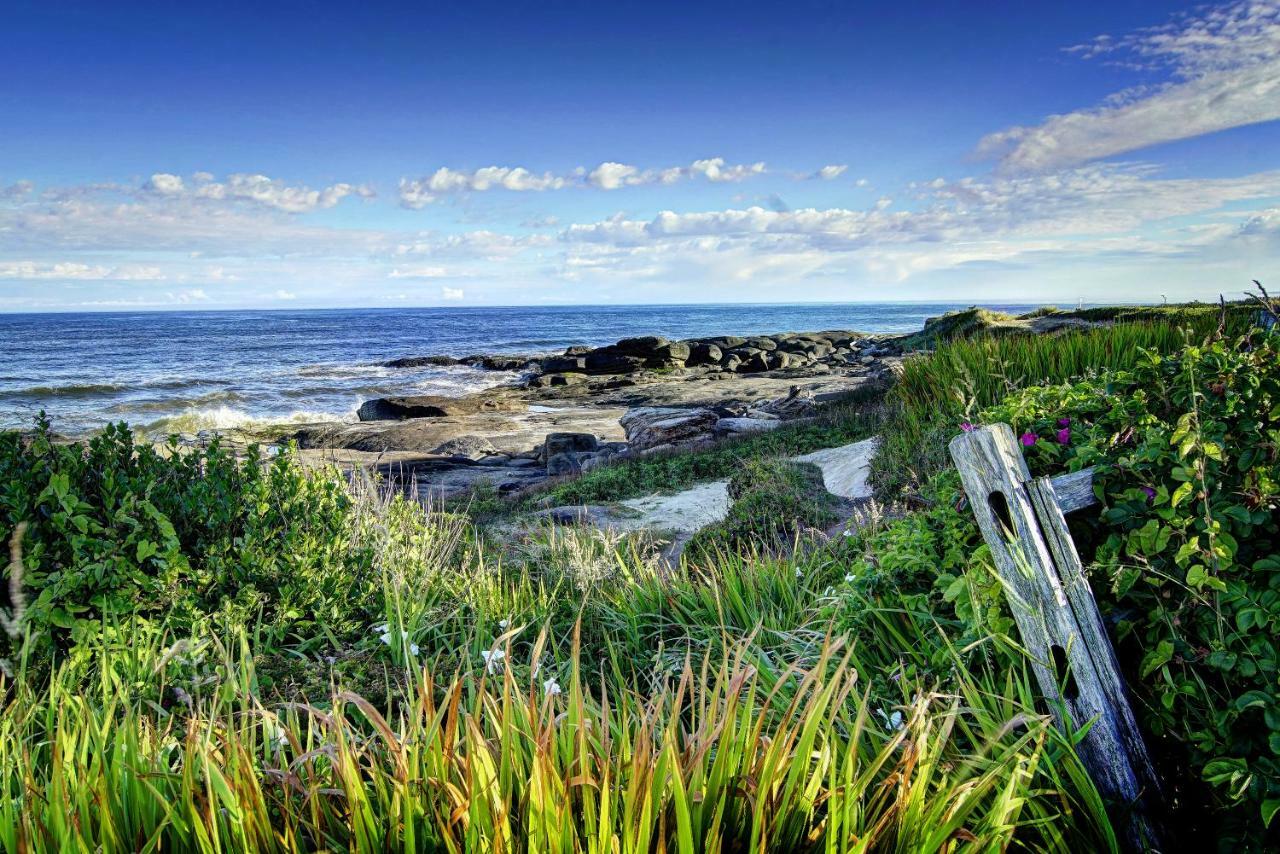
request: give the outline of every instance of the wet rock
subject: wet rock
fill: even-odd
[[[440,355],[433,355],[429,356],[419,356],[398,358],[382,363],[382,367],[405,369],[434,366],[453,366],[461,363],[458,359],[450,356]]]
[[[635,373],[643,368],[645,363],[645,358],[628,354],[608,348],[602,348],[594,351],[585,357],[585,368],[588,373],[598,375],[610,375]]]
[[[544,373],[582,372],[586,370],[586,356],[567,356],[549,357],[541,362],[541,367]]]
[[[514,412],[523,411],[527,408],[524,402],[505,397],[476,395],[456,398],[423,395],[372,399],[362,404],[357,413],[359,421],[403,420],[413,418],[433,418],[491,412]]]

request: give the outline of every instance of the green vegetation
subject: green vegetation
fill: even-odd
[[[1102,370],[1130,368],[1142,358],[1144,349],[1166,354],[1180,349],[1188,341],[1202,341],[1216,332],[1220,319],[1217,308],[1210,312],[1170,313],[1170,320],[1124,322],[1109,326],[1048,334],[968,338],[947,342],[932,353],[906,358],[900,378],[888,394],[889,423],[884,430],[885,444],[873,467],[873,477],[881,493],[888,496],[919,484],[948,465],[944,443],[965,420],[1009,394],[1028,386],[1059,382]],[[1239,307],[1228,315],[1227,335],[1238,335],[1248,329],[1250,314]]]
[[[884,392],[883,387],[873,386],[850,393],[841,400],[827,405],[813,421],[786,423],[776,430],[722,441],[709,448],[677,451],[634,458],[592,470],[571,481],[560,483],[540,495],[557,504],[584,504],[618,500],[650,493],[672,491],[703,481],[731,478],[745,461],[799,455],[860,440],[876,433],[883,424],[883,412],[879,404]]]
[[[422,506],[331,470],[305,470],[294,457],[141,446],[121,427],[80,446],[52,444],[45,425],[32,437],[0,434],[0,533],[13,543],[0,649],[0,850],[865,851],[1116,850],[1116,839],[1102,801],[1072,748],[1080,732],[1058,732],[1039,699],[990,559],[942,449],[962,421],[1012,423],[1037,474],[1096,466],[1100,507],[1080,513],[1072,528],[1166,784],[1180,846],[1275,847],[1280,798],[1280,338],[1214,336],[1218,314],[1207,311],[1184,331],[1165,321],[1044,335],[961,338],[911,361],[891,392],[853,399],[819,419],[693,453],[635,460],[556,487],[559,500],[594,500],[728,476],[736,501],[728,520],[699,534],[679,565],[666,565],[648,540],[585,528],[481,529],[470,516]],[[811,468],[782,458],[877,433],[887,438],[877,474],[887,497],[906,494],[913,509],[862,506],[846,535],[823,535],[841,517]]]
[[[1164,746],[1171,783],[1187,787],[1186,802],[1212,801],[1221,809],[1241,805],[1268,822],[1280,808],[1280,405],[1280,349],[1276,336],[1258,336],[1245,348],[1222,342],[1190,347],[1164,359],[1148,353],[1129,371],[1108,373],[1091,380],[1025,390],[984,414],[984,418],[1008,422],[1031,443],[1026,455],[1033,469],[1041,472],[1097,466],[1096,480],[1106,508],[1075,539],[1093,558],[1093,584],[1103,608],[1115,615],[1120,654],[1143,703],[1141,714],[1148,731]],[[1209,792],[1174,771],[1190,767]]]
[[[799,463],[778,459],[744,461],[729,481],[729,494],[734,502],[726,518],[699,531],[688,544],[690,559],[707,563],[727,551],[743,553],[753,550],[763,553],[777,552],[792,546],[803,533],[829,528],[839,520],[836,510],[839,501],[825,489],[821,469],[810,463]]]
[[[846,850],[862,848],[987,850],[1013,841],[1047,851],[1115,847],[1106,815],[1067,738],[1036,710],[1026,667],[990,668],[982,654],[953,645],[954,621],[907,620],[897,606],[866,600],[846,580],[844,542],[798,556],[734,557],[713,566],[662,568],[641,544],[597,533],[551,529],[499,545],[478,535],[465,518],[349,489],[329,472],[305,472],[287,455],[268,462],[232,461],[218,448],[153,456],[116,429],[87,449],[3,439],[6,527],[28,520],[9,570],[14,612],[0,714],[0,845],[6,850],[485,850],[512,845],[540,850]],[[257,612],[238,626],[241,590],[211,572],[249,572],[248,562],[281,570],[252,574]],[[326,585],[322,602],[299,601],[309,576]],[[216,517],[205,498],[216,493],[240,502]],[[258,549],[260,531],[291,549]],[[879,613],[856,633],[831,629]],[[93,591],[79,605],[69,591]]]
[[[942,343],[977,336],[996,336],[1025,333],[1026,329],[1013,315],[977,307],[972,307],[964,310],[949,312],[938,317],[927,319],[921,331],[904,337],[901,342],[904,349],[909,350],[933,349]]]

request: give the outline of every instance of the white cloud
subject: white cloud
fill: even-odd
[[[392,269],[388,276],[393,279],[423,279],[444,278],[450,275],[446,267],[439,266],[418,266],[420,267],[398,268]]]
[[[501,189],[525,192],[536,192],[574,187],[590,187],[605,190],[657,184],[666,185],[697,178],[714,183],[739,182],[767,171],[764,162],[748,164],[729,164],[721,157],[697,160],[686,166],[649,169],[612,161],[603,162],[593,168],[578,167],[564,174],[545,173],[537,174],[522,167],[487,167],[470,172],[441,168],[429,176],[417,179],[402,178],[399,185],[401,205],[413,209],[421,209],[447,195]]]
[[[588,173],[588,181],[593,185],[602,189],[611,190],[641,182],[642,173],[636,166],[613,162],[604,162]]]
[[[1174,79],[1164,85],[1118,92],[1101,105],[1051,117],[1036,126],[1011,128],[986,136],[978,145],[979,154],[998,158],[1003,169],[1032,171],[1057,169],[1173,141],[1280,118],[1280,0],[1245,0],[1118,39],[1105,36],[1068,50],[1085,58],[1120,56],[1132,67],[1168,69]]]
[[[913,209],[890,210],[887,198],[867,210],[829,209],[770,210],[760,207],[686,213],[665,211],[646,221],[621,217],[570,226],[561,233],[567,259],[556,274],[576,281],[588,274],[676,276],[682,267],[698,267],[708,280],[779,274],[810,275],[844,258],[857,261],[872,275],[897,281],[919,274],[977,263],[1008,264],[1023,258],[1163,257],[1203,251],[1226,240],[1266,232],[1273,227],[1273,211],[1267,210],[1248,218],[1244,226],[1212,228],[1185,224],[1183,217],[1212,215],[1228,204],[1280,197],[1280,170],[1227,179],[1161,179],[1149,168],[1099,165],[1051,175],[932,181],[917,187],[918,203]]]
[[[296,186],[261,174],[232,173],[223,182],[215,181],[210,173],[199,172],[192,176],[192,183],[188,184],[181,176],[167,173],[156,173],[143,185],[143,190],[162,197],[252,203],[271,209],[288,213],[304,213],[332,207],[345,197],[353,195],[368,198],[374,196],[374,191],[366,185],[339,183],[316,190],[300,185]]]
[[[282,289],[277,289],[273,295],[276,300],[287,301],[296,299],[296,293]]]
[[[18,181],[8,186],[0,185],[0,200],[20,199],[28,195],[33,191],[34,187],[33,182],[25,181]]]
[[[0,262],[0,279],[27,280],[97,280],[138,281],[159,280],[165,278],[159,267],[135,265],[112,266],[94,265],[76,262],[58,262],[46,263],[31,261]]]
[[[464,299],[464,293],[463,289],[457,288],[453,288],[446,286],[442,286],[441,291],[441,298],[448,301],[458,301]]]
[[[827,181],[834,180],[839,177],[847,171],[848,165],[826,165],[817,170],[812,176],[815,179]]]

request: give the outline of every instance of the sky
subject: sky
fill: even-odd
[[[8,0],[0,62],[0,311],[15,311],[916,300],[1049,303],[1213,299],[1280,278],[1280,0],[1210,4],[1136,2],[738,3],[141,3]]]

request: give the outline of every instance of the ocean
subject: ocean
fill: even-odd
[[[122,420],[149,436],[264,423],[353,420],[359,403],[373,397],[408,394],[458,395],[515,379],[512,375],[462,366],[391,369],[380,364],[401,356],[555,352],[571,345],[603,345],[628,336],[656,334],[673,338],[835,329],[888,333],[918,330],[926,318],[969,305],[958,303],[863,303],[851,304],[617,306],[111,313],[0,314],[0,428],[28,428],[42,409],[50,416],[56,431],[77,437]],[[990,305],[1011,312],[1030,310],[1031,305]]]

